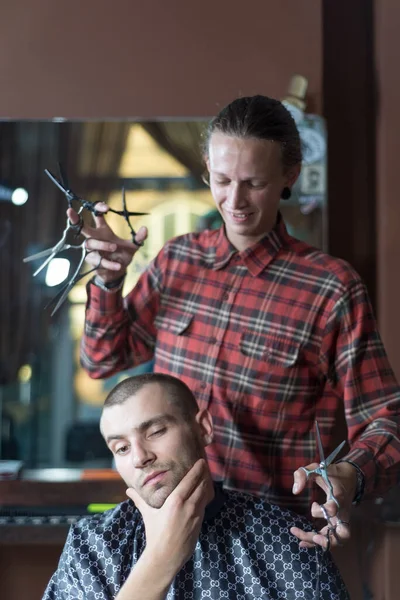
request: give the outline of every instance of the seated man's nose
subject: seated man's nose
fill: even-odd
[[[154,455],[150,452],[143,448],[135,448],[133,454],[133,459],[134,465],[139,467],[147,464],[153,460],[154,460]]]

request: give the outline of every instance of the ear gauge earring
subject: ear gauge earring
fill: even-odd
[[[291,190],[288,186],[284,187],[281,194],[281,198],[284,200],[286,200],[290,199],[291,195]]]
[[[210,187],[209,175],[207,171],[203,173],[201,177],[202,181],[209,187]]]

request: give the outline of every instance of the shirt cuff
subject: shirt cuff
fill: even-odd
[[[355,495],[351,504],[355,505],[359,504],[363,497],[365,488],[365,477],[363,472],[357,464],[349,460],[341,459],[336,464],[345,462],[352,465],[356,470],[356,488]]]
[[[358,467],[364,476],[364,486],[363,497],[374,490],[376,477],[377,477],[377,470],[373,454],[370,452],[360,448],[353,448],[347,455],[342,458],[339,462],[343,461],[353,463],[355,467]]]
[[[106,315],[115,314],[118,312],[123,310],[123,304],[122,289],[110,290],[106,291],[95,285],[91,279],[86,286],[87,292],[87,298],[86,311],[91,310],[101,315]]]

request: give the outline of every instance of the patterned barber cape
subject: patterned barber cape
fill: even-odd
[[[336,567],[329,556],[318,549],[299,549],[297,539],[290,534],[289,528],[294,525],[310,530],[311,526],[307,520],[255,497],[240,493],[223,491],[217,484],[215,499],[207,508],[200,536],[193,555],[176,576],[166,596],[167,600],[233,599],[238,600],[273,599],[348,600],[349,596]],[[58,567],[45,592],[43,600],[111,600],[115,597],[145,548],[145,528],[140,514],[130,501],[125,501],[110,511],[81,520],[71,527]]]

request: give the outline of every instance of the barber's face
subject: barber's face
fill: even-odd
[[[283,168],[280,144],[272,141],[250,138],[246,139],[230,136],[217,132],[211,136],[207,164],[210,174],[210,186],[213,197],[224,221],[228,239],[239,251],[243,250],[257,242],[273,228],[275,224],[282,191],[285,186],[291,187],[297,178],[299,171],[299,166],[287,171]]]
[[[212,431],[211,419],[207,411],[200,411],[191,422],[185,421],[176,405],[168,402],[166,394],[158,383],[145,385],[139,392],[121,404],[105,408],[101,420],[101,432],[114,456],[117,469],[128,487],[133,487],[148,504],[155,508],[161,507],[166,499],[197,460],[205,456],[204,447],[211,441]]]

